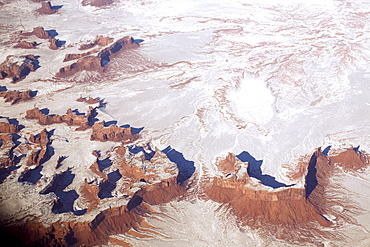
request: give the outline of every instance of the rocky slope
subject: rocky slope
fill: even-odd
[[[56,76],[61,78],[68,77],[72,76],[81,71],[96,71],[100,73],[104,72],[104,67],[108,64],[112,56],[116,55],[119,52],[126,49],[131,49],[139,47],[139,44],[135,42],[132,37],[127,36],[118,40],[108,47],[101,50],[96,50],[81,54],[67,54],[64,61],[79,59],[70,65],[64,67],[60,69]],[[106,39],[98,38],[98,42],[96,39],[93,43],[102,44],[107,44],[111,43],[110,39],[106,40]],[[92,55],[93,53],[98,51],[97,55]],[[85,48],[85,46],[82,47]]]
[[[70,109],[68,109],[66,115],[52,115],[44,114],[40,109],[36,108],[27,111],[26,114],[25,118],[29,119],[33,119],[37,120],[39,124],[44,125],[48,125],[56,123],[65,123],[70,126],[80,126],[75,130],[84,130],[91,127],[91,122],[92,122],[95,115],[95,110],[93,107],[89,107],[89,111],[85,114],[80,115],[77,111],[73,111]]]
[[[127,130],[114,126],[110,126],[103,130],[95,127],[92,131],[96,141],[107,141],[107,139],[99,139],[99,131],[106,132],[109,139],[112,143],[111,151],[102,156],[99,150],[92,152],[97,160],[92,164],[84,164],[86,168],[90,166],[92,173],[84,179],[75,179],[75,172],[73,167],[63,168],[63,164],[68,157],[59,156],[56,166],[54,156],[60,152],[53,146],[53,132],[45,129],[38,134],[23,138],[28,129],[23,129],[20,134],[23,141],[12,142],[12,133],[19,133],[19,126],[11,124],[4,118],[0,125],[2,144],[1,175],[5,186],[17,177],[19,185],[23,183],[33,184],[33,193],[28,200],[38,195],[52,195],[42,210],[51,210],[38,220],[29,220],[33,212],[28,212],[25,219],[18,219],[16,215],[10,216],[8,211],[0,224],[2,231],[8,232],[10,236],[14,236],[24,244],[34,246],[42,245],[57,246],[81,245],[90,246],[109,243],[111,235],[140,230],[152,234],[156,232],[145,222],[144,216],[155,213],[150,209],[150,204],[159,204],[168,202],[184,193],[184,189],[176,182],[179,171],[177,165],[169,160],[165,154],[158,150],[154,151],[150,159],[141,152],[131,152],[124,144],[117,144],[113,142],[122,142],[127,136],[123,133]],[[26,118],[31,119],[37,119],[41,125],[60,124],[65,123],[82,127],[88,124],[87,117],[83,115],[75,116],[72,111],[68,110],[66,115],[61,116],[57,115],[52,116],[43,114],[37,109],[27,111]],[[57,222],[53,219],[52,215],[67,214],[68,221],[62,220]],[[67,191],[66,187],[72,183],[76,189]],[[12,210],[22,210],[22,204]],[[39,173],[44,169],[49,169],[48,173]],[[9,169],[16,164],[16,170]],[[9,175],[11,180],[5,181]],[[6,204],[6,199],[1,205]]]
[[[0,79],[10,78],[11,79],[11,83],[16,83],[22,80],[31,72],[36,71],[36,70],[39,66],[38,57],[34,56],[35,55],[17,56],[13,56],[9,55],[4,62],[0,64]]]
[[[3,97],[5,100],[5,102],[11,102],[12,105],[24,101],[28,101],[33,99],[33,97],[38,93],[31,90],[29,90],[21,92],[17,90],[13,90],[15,91],[0,91],[0,97]]]
[[[41,2],[41,8],[37,9],[37,12],[40,14],[53,14],[57,12],[57,9],[50,4],[52,3],[48,1],[45,1]]]
[[[22,42],[20,42],[14,46],[14,48],[29,49],[36,49],[38,44],[38,43],[34,41],[35,42],[20,41]]]
[[[342,201],[329,195],[327,191],[333,186],[330,182],[331,177],[338,173],[338,169],[356,172],[366,169],[370,164],[367,155],[353,149],[349,149],[329,157],[322,154],[319,148],[312,156],[309,162],[305,163],[303,172],[299,171],[300,180],[304,182],[305,186],[283,186],[275,189],[265,185],[263,181],[250,177],[249,163],[243,163],[230,152],[224,159],[218,158],[216,163],[219,173],[217,177],[204,177],[203,197],[220,203],[232,211],[240,220],[244,224],[254,229],[260,229],[268,235],[272,235],[290,243],[307,242],[314,244],[319,244],[311,236],[312,232],[316,235],[334,239],[339,236],[331,234],[329,229],[340,223],[354,223],[353,218],[345,214],[340,214],[334,210],[332,206],[340,204],[350,212],[355,212],[356,208],[350,202]],[[331,215],[330,220],[325,215]]]

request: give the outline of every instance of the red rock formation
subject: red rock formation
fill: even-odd
[[[267,190],[263,188],[258,188],[258,184],[254,184],[247,173],[247,163],[242,168],[242,163],[233,155],[229,153],[227,157],[223,160],[219,159],[216,165],[221,173],[221,177],[214,178],[210,185],[207,185],[206,194],[209,198],[218,202],[225,203],[232,208],[236,215],[247,219],[248,222],[252,221],[254,225],[257,224],[269,223],[275,225],[292,225],[312,222],[316,221],[325,227],[331,224],[317,213],[314,207],[306,201],[304,188],[282,188],[274,190]],[[246,170],[241,177],[236,176],[240,173],[240,169]],[[224,174],[230,174],[226,179]]]
[[[356,211],[356,207],[347,199],[345,203],[332,195],[327,197],[327,193],[333,193],[333,189],[339,186],[331,184],[330,179],[340,169],[354,171],[360,171],[368,167],[369,163],[366,155],[351,149],[332,157],[324,156],[319,148],[312,156],[308,164],[302,167],[302,162],[296,171],[298,175],[290,174],[295,179],[305,179],[306,183],[304,188],[290,188],[266,189],[255,182],[246,174],[239,178],[240,168],[245,169],[236,158],[230,154],[224,159],[217,159],[217,166],[221,176],[204,179],[204,197],[223,204],[245,224],[252,228],[257,228],[263,231],[267,235],[273,235],[290,243],[307,242],[318,244],[311,236],[324,236],[335,239],[340,237],[331,234],[327,231],[323,231],[315,225],[315,222],[324,227],[331,227],[333,223],[322,216],[329,215],[338,222],[355,223],[352,216]],[[335,212],[332,207],[340,205],[351,213]]]
[[[43,114],[38,108],[34,108],[34,109],[26,111],[26,119],[34,119],[38,120],[38,123],[42,125],[48,125],[56,123],[62,123],[62,121],[61,116],[57,115],[53,115],[53,116]]]
[[[101,36],[96,36],[95,40],[93,42],[86,44],[82,44],[79,48],[79,50],[83,50],[90,49],[98,45],[99,46],[105,46],[113,42],[114,39],[112,38]]]
[[[336,173],[348,172],[357,173],[363,171],[369,167],[368,157],[364,154],[354,149],[349,149],[332,156],[324,156],[319,148],[312,156],[308,168],[308,172],[306,178],[306,193],[307,199],[318,211],[321,215],[331,215],[335,220],[337,224],[356,224],[354,216],[358,213],[356,210],[357,206],[353,204],[351,200],[345,197],[345,201],[340,200],[343,192],[341,191],[336,192],[337,189],[341,187],[341,185],[332,183],[331,179]],[[339,212],[334,208],[339,206],[345,209]]]
[[[40,14],[53,14],[57,12],[57,10],[52,8],[52,6],[50,2],[48,1],[42,1],[41,4],[42,4],[41,8],[40,8],[36,11]]]
[[[97,206],[100,202],[100,200],[98,196],[99,189],[96,185],[92,184],[89,184],[85,179],[85,183],[81,186],[80,191],[81,196],[86,204],[88,204],[88,209],[89,211],[97,207]]]
[[[61,41],[53,37],[54,38],[49,38],[49,42],[50,42],[49,48],[53,50],[57,50],[58,49],[62,46]]]
[[[116,41],[115,43],[99,52],[98,54],[98,58],[99,57],[103,60],[109,61],[111,55],[115,54],[120,51],[124,49],[131,49],[139,47],[140,45],[134,41],[133,37],[127,36],[124,37]]]
[[[92,153],[96,158],[95,162],[89,167],[90,170],[101,178],[104,178],[102,179],[107,180],[108,178],[106,174],[101,172],[99,168],[99,163],[98,165],[99,158],[100,156],[96,150],[95,149]]]
[[[27,166],[35,165],[39,166],[40,165],[47,159],[48,151],[48,144],[49,146],[51,142],[50,140],[48,130],[44,129],[38,134],[37,138],[35,135],[31,134],[29,140],[31,142],[37,144],[38,147],[34,147],[30,155],[28,155],[27,162]]]
[[[20,56],[13,56],[9,55],[4,62],[0,64],[0,79],[11,78],[13,78],[12,79],[11,83],[15,83],[20,81],[24,79],[31,71],[35,71],[38,67],[38,63],[39,63],[36,57],[32,55]]]
[[[111,0],[83,0],[82,3],[83,6],[89,5],[97,7],[100,7],[112,4],[115,1]]]
[[[125,142],[130,142],[138,139],[138,135],[136,135],[132,134],[132,132],[131,127],[127,128],[118,127],[117,125],[111,125],[107,127],[103,126],[106,124],[103,122],[101,123],[95,123],[92,127],[93,131],[91,136],[91,140],[106,142],[104,141]]]
[[[38,43],[34,41],[34,42],[21,41],[21,42],[17,44],[14,46],[12,47],[15,48],[30,49],[36,49],[38,44]]]
[[[13,141],[13,134],[15,134],[19,132],[19,127],[10,123],[9,122],[6,118],[0,118],[0,155],[0,168],[7,167],[15,165],[15,155],[12,155],[12,151],[16,146],[14,142]]]
[[[0,133],[10,133],[15,134],[19,132],[19,127],[16,125],[10,124],[9,122],[5,121],[1,121],[0,124]]]
[[[85,56],[87,57],[82,57],[77,60],[78,61],[68,66],[61,68],[57,74],[55,75],[58,77],[68,77],[73,75],[77,73],[78,72],[86,70],[87,71],[92,71],[103,72],[103,68],[101,65],[101,60],[99,57],[93,56]]]
[[[114,43],[110,46],[100,51],[96,56],[92,55],[85,56],[79,55],[71,55],[71,57],[68,56],[67,59],[82,56],[76,62],[69,65],[60,69],[56,76],[62,78],[71,76],[75,74],[80,71],[86,70],[87,71],[96,71],[102,73],[105,65],[110,62],[110,57],[116,54],[120,51],[124,49],[130,49],[139,47],[139,44],[135,43],[133,38],[127,36],[120,39]]]
[[[41,223],[29,221],[25,223],[17,222],[18,225],[6,227],[15,236],[31,246],[46,246],[92,246],[106,244],[111,240],[110,236],[125,233],[132,229],[140,229],[140,225],[144,223],[148,224],[143,220],[146,215],[154,213],[148,204],[159,204],[168,202],[184,193],[184,189],[176,183],[176,177],[173,178],[167,179],[160,183],[149,185],[135,193],[135,194],[127,205],[110,208],[101,212],[90,222],[78,222],[74,221],[66,222],[58,222],[54,223],[49,226],[45,226]],[[85,200],[89,200],[94,203],[99,200],[95,194],[97,190],[85,182],[81,190]]]
[[[28,101],[34,98],[34,93],[30,90],[29,90],[22,92],[15,90],[17,91],[10,91],[0,92],[0,97],[3,97],[5,100],[5,102],[11,102],[12,105],[23,101]]]
[[[99,49],[94,49],[90,51],[85,53],[77,54],[66,54],[64,59],[63,62],[65,62],[73,60],[79,59],[83,57],[91,55],[100,51]]]
[[[79,98],[75,101],[82,102],[89,104],[95,104],[100,103],[100,98],[93,98],[90,96],[87,98],[83,98],[81,95],[80,98]]]
[[[354,148],[351,148],[347,150],[338,154],[338,155],[330,157],[330,162],[334,165],[340,167],[346,172],[351,172],[362,171],[368,167],[369,165],[369,161],[366,155],[365,154],[355,150]]]
[[[22,33],[22,35],[26,36],[30,36],[34,35],[39,38],[42,39],[47,39],[51,38],[48,32],[43,29],[45,28],[41,27],[37,27],[32,29],[34,30],[31,32]]]
[[[38,108],[31,109],[26,111],[26,119],[34,119],[38,120],[38,123],[42,125],[48,125],[56,123],[65,123],[70,126],[78,126],[80,127],[75,130],[85,130],[89,128],[90,128],[89,121],[92,116],[93,112],[96,108],[89,107],[89,110],[87,114],[82,115],[78,115],[70,109],[68,109],[66,115],[46,115],[41,112]]]
[[[14,156],[11,155],[11,151],[15,146],[14,142],[13,141],[12,142],[13,138],[12,134],[8,133],[5,133],[1,132],[0,135],[0,150],[2,155],[0,157],[0,168],[12,166],[15,164],[14,160]]]

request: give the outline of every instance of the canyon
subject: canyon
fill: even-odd
[[[251,1],[211,2],[206,0],[172,1],[72,1],[17,0],[0,2],[0,84],[0,234],[3,240],[22,246],[357,246],[369,246],[370,240],[369,180],[370,123],[368,119],[369,106],[368,37],[370,5],[365,2],[349,0],[339,1]]]

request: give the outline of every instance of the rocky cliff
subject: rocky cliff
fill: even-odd
[[[133,134],[132,131],[131,127],[127,128],[119,127],[116,125],[110,125],[106,127],[104,122],[100,122],[102,123],[95,123],[92,127],[92,131],[91,140],[99,141],[106,142],[104,141],[125,142],[130,142],[135,140],[138,139],[138,135]]]
[[[47,39],[47,41],[50,37],[51,39],[51,37],[47,31],[42,27],[36,27],[32,29],[34,30],[30,32],[20,33],[24,36],[30,36],[34,35],[40,39]]]
[[[92,154],[96,160],[91,164],[72,163],[78,167],[66,167],[63,163],[70,158],[66,156],[53,157],[60,152],[53,144],[53,140],[57,139],[60,145],[60,136],[53,137],[53,130],[49,131],[44,128],[37,136],[31,133],[28,137],[29,126],[19,132],[20,128],[4,119],[0,124],[0,131],[7,133],[1,140],[3,150],[1,158],[7,158],[7,162],[1,163],[1,176],[7,175],[11,182],[25,183],[25,186],[31,186],[28,199],[23,199],[22,204],[15,206],[12,210],[26,212],[29,217],[23,218],[22,214],[0,212],[3,218],[0,222],[0,230],[8,232],[8,237],[13,236],[27,246],[91,246],[111,243],[124,242],[111,235],[126,233],[142,236],[159,234],[145,220],[145,216],[155,213],[149,205],[166,203],[183,194],[186,190],[178,184],[179,169],[176,163],[172,162],[166,155],[157,149],[151,151],[152,155],[146,157],[145,150],[149,147],[142,147],[138,146],[134,149],[122,143],[138,139],[138,135],[133,135],[130,128],[124,128],[114,125],[106,126],[102,123],[95,123],[92,127],[92,133],[91,138],[100,141],[113,141],[108,151],[94,150]],[[48,115],[44,110],[34,109],[26,111],[26,119],[36,119],[40,125],[59,124],[64,123],[81,127],[87,127],[95,109],[90,106],[88,114],[80,114],[76,111],[68,110],[66,115]],[[32,206],[27,209],[22,205],[34,204],[32,197],[41,200],[40,208],[34,211]],[[12,141],[12,133],[19,133],[17,143]],[[13,200],[24,193],[17,193],[6,199]],[[62,215],[59,221],[54,221],[58,215]],[[45,213],[37,217],[40,209]],[[7,178],[1,182],[8,184]],[[12,168],[17,163],[17,169]],[[1,205],[7,205],[5,200]],[[130,150],[143,150],[138,152]]]
[[[43,129],[39,134],[35,136],[36,135],[31,134],[29,138],[29,142],[33,143],[31,152],[27,157],[27,165],[30,166],[34,165],[38,166],[42,164],[49,158],[48,149],[50,148],[49,146],[51,143],[50,136],[49,132],[45,129]]]
[[[39,63],[38,58],[32,55],[20,56],[15,56],[9,55],[4,62],[0,64],[0,79],[11,78],[11,83],[15,83],[20,81],[24,79],[29,73],[34,71],[39,67]]]
[[[52,3],[48,1],[45,1],[41,2],[41,7],[36,11],[40,14],[53,14],[57,12],[57,9],[53,8],[51,4]]]
[[[16,90],[14,91],[6,91],[0,92],[0,97],[3,97],[5,100],[5,102],[11,102],[12,106],[14,104],[20,103],[19,102],[32,100],[33,98],[36,94],[37,93],[31,90],[24,91],[22,92]]]
[[[113,38],[101,36],[96,36],[95,40],[87,44],[81,44],[79,48],[79,50],[85,50],[90,49],[96,46],[106,46],[112,43],[114,40]]]
[[[56,76],[59,77],[68,77],[73,75],[81,71],[96,71],[100,73],[104,72],[104,67],[108,64],[112,56],[116,54],[120,51],[126,49],[130,49],[139,47],[139,44],[135,43],[133,38],[127,36],[118,40],[108,47],[98,51],[96,55],[91,55],[98,50],[91,51],[83,54],[67,54],[64,60],[65,61],[73,60],[77,58],[79,59],[71,64],[60,69]],[[110,43],[110,40],[102,39],[101,38],[93,43],[101,44]]]
[[[254,229],[262,229],[268,235],[273,235],[278,238],[283,239],[289,242],[309,242],[316,244],[315,240],[309,239],[312,233],[329,236],[335,239],[335,236],[327,232],[318,230],[315,224],[319,224],[322,227],[329,227],[338,223],[337,221],[346,217],[333,212],[330,206],[333,206],[333,201],[328,200],[327,191],[331,187],[330,183],[330,179],[338,168],[361,170],[369,166],[367,156],[352,149],[342,152],[335,156],[331,157],[324,156],[319,149],[314,153],[309,162],[306,163],[304,170],[300,177],[301,181],[305,181],[305,187],[292,187],[286,186],[275,189],[269,187],[261,184],[262,182],[248,176],[248,163],[244,163],[239,160],[232,154],[228,154],[225,158],[216,160],[216,165],[219,172],[219,176],[204,178],[204,198],[221,203],[228,208],[240,219],[242,224],[247,225]],[[323,215],[334,215],[335,223]],[[349,211],[353,210],[352,206],[349,202],[346,207]],[[336,204],[345,205],[346,203],[336,201]],[[347,223],[352,220],[347,217]],[[294,232],[290,231],[295,228]]]
[[[36,49],[38,45],[38,43],[34,41],[35,42],[20,41],[22,42],[20,42],[14,46],[12,47],[16,48],[29,49]]]
[[[16,158],[12,151],[15,147],[15,144],[13,140],[15,139],[15,138],[14,134],[18,133],[20,129],[17,125],[11,124],[7,118],[0,117],[0,168],[6,168],[15,164],[15,160]]]
[[[80,127],[75,130],[85,130],[89,128],[90,128],[90,123],[92,120],[94,114],[95,108],[91,107],[89,107],[89,111],[85,114],[80,115],[79,113],[68,108],[66,115],[48,115],[43,113],[40,109],[36,108],[29,110],[26,111],[26,119],[33,119],[37,120],[39,124],[44,125],[48,125],[56,123],[65,123],[70,126],[78,126]]]
[[[79,98],[75,101],[82,102],[89,104],[95,104],[99,103],[99,105],[101,101],[100,98],[93,98],[90,96],[86,98],[83,98],[81,95],[80,98]]]

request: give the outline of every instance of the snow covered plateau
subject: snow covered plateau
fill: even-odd
[[[0,228],[6,233],[18,234],[31,228],[22,240],[25,245],[122,246],[370,246],[370,23],[370,1],[366,0],[100,0],[54,0],[49,3],[41,0],[0,0],[0,97],[9,91],[29,92],[30,98],[7,102],[0,98],[0,136]],[[39,109],[40,113],[31,114],[31,109]],[[280,207],[287,208],[287,212],[274,209]],[[230,195],[244,199],[240,202]]]

